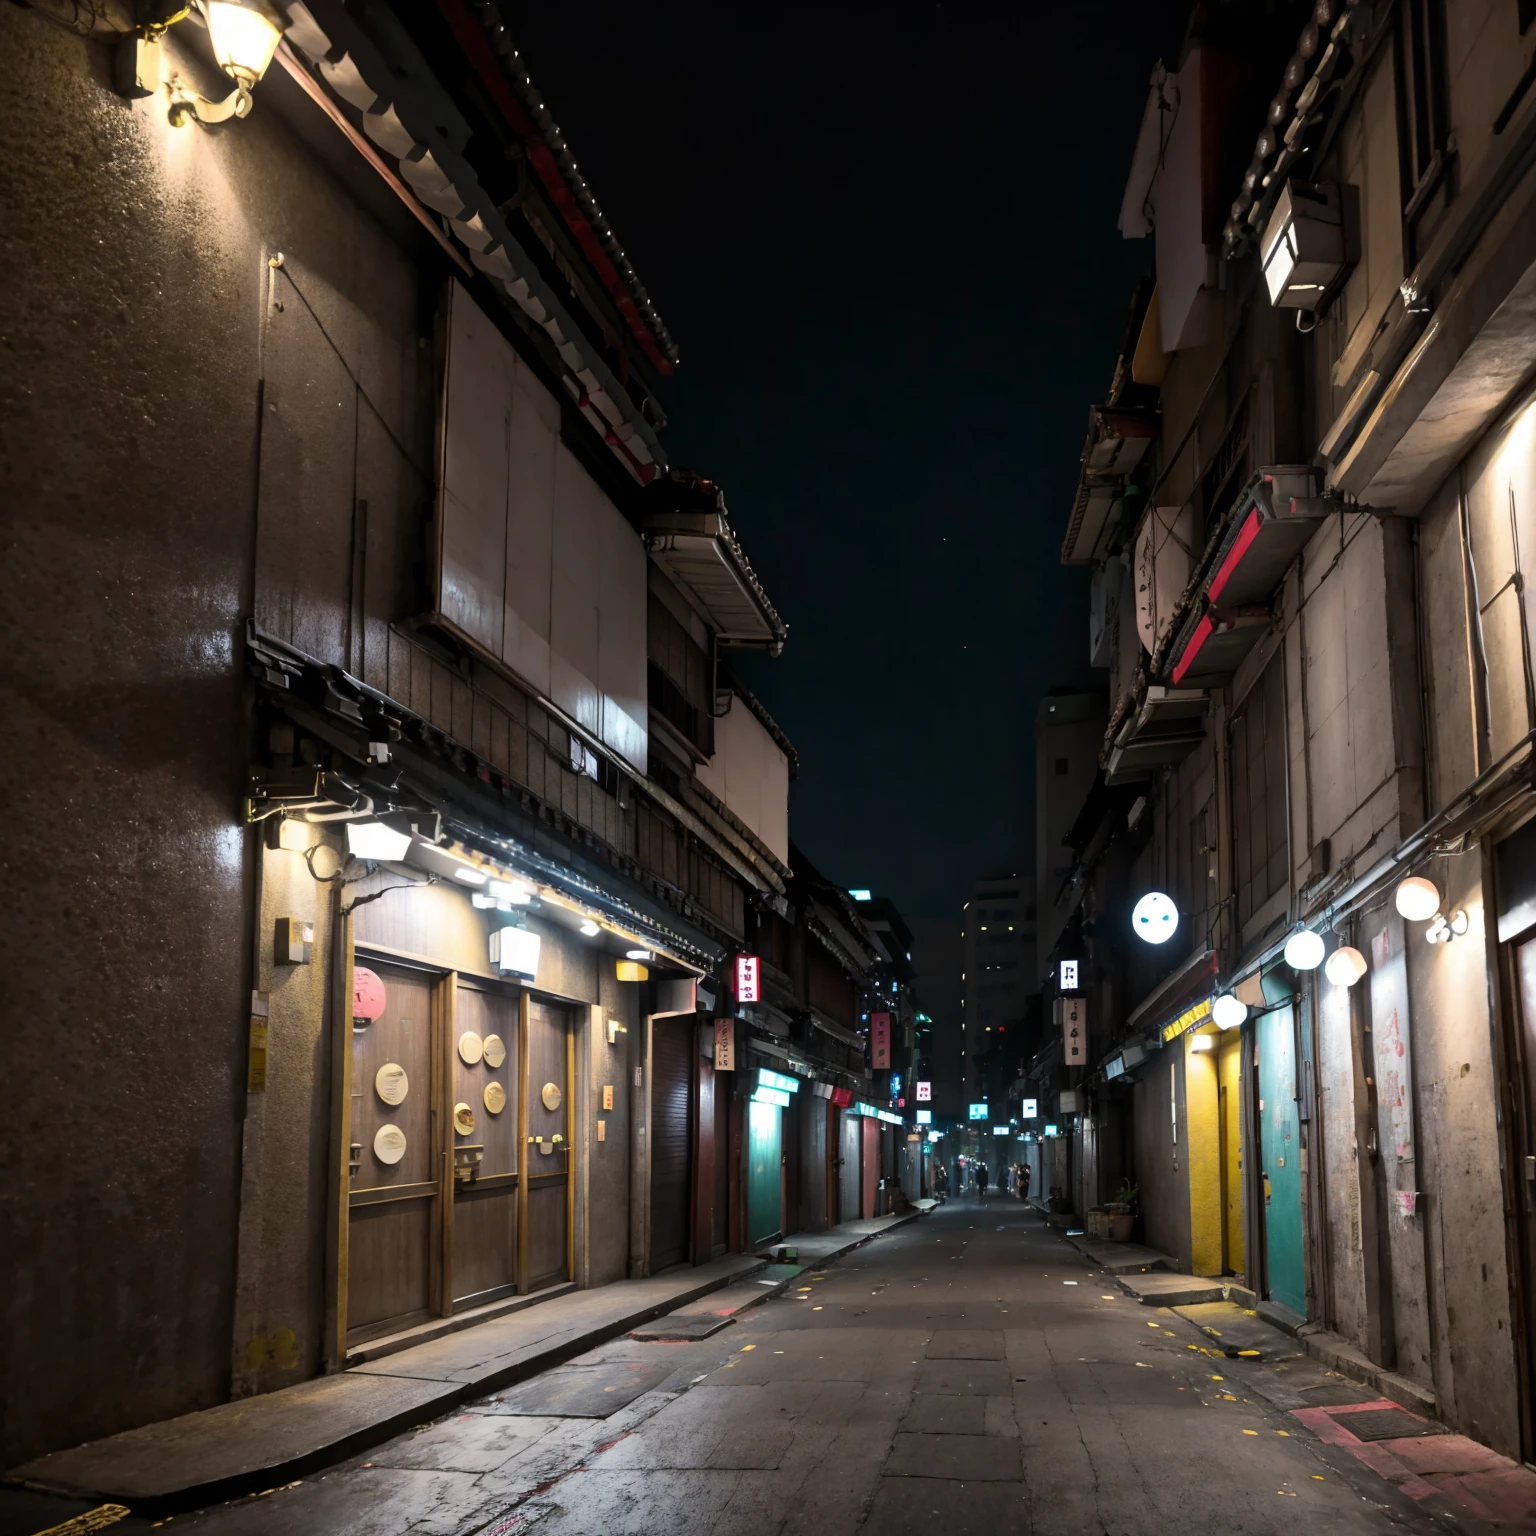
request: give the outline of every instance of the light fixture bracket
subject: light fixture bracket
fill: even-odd
[[[206,125],[218,124],[232,119],[243,119],[249,115],[254,103],[250,89],[244,82],[236,81],[230,93],[220,101],[214,102],[185,86],[178,77],[173,77],[169,86],[171,101],[169,116],[173,126],[179,127],[194,119]]]

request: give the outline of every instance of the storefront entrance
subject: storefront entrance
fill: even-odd
[[[845,1222],[858,1219],[861,1213],[861,1133],[862,1117],[841,1110],[838,1177],[838,1203],[837,1222]]]
[[[406,965],[359,950],[354,978],[354,1012],[345,1087],[349,1125],[347,1216],[341,1266],[344,1337],[349,1348],[425,1321],[570,1279],[572,1105],[569,1090],[574,1041],[572,1012],[495,983]]]
[[[695,1024],[693,1016],[654,1018],[651,1027],[651,1104],[649,1270],[651,1274],[688,1261],[690,1255],[694,1084]]]
[[[749,1253],[782,1236],[781,1187],[782,1181],[781,1110],[775,1105],[748,1100],[748,1189],[747,1212]]]
[[[1306,1301],[1301,1195],[1300,1132],[1297,1092],[1294,1009],[1289,1003],[1260,1015],[1257,1021],[1261,1186],[1264,1200],[1265,1290],[1269,1298],[1304,1316]]]

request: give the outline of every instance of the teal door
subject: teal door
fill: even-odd
[[[1261,1173],[1265,1243],[1266,1287],[1269,1298],[1303,1316],[1306,1310],[1301,1194],[1301,1165],[1293,1008],[1289,1004],[1260,1015],[1257,1021],[1260,1122]]]
[[[748,1101],[748,1189],[747,1210],[749,1250],[754,1250],[782,1236],[781,1191],[781,1111],[776,1105]]]

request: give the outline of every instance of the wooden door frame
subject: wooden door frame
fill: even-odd
[[[331,894],[334,970],[327,991],[331,1030],[331,1166],[326,1239],[328,1262],[323,1368],[327,1374],[346,1368],[350,1271],[352,1036],[352,978],[359,959],[352,915],[342,909],[339,886]],[[432,1245],[428,1255],[428,1312],[440,1316],[451,1315],[453,1157],[451,1116],[444,1108],[449,1059],[443,1049],[452,1050],[452,1026],[456,1011],[457,972],[419,959],[403,959],[380,946],[363,945],[365,959],[398,966],[428,977],[431,994],[429,1028],[428,1144],[439,1165],[435,1177],[437,1210],[429,1223]]]
[[[528,1151],[528,1109],[531,994],[524,988],[518,998],[518,1051],[517,1130],[519,1190],[516,1224],[516,1251],[514,1274],[518,1294],[524,1296],[529,1293],[528,1181],[531,1169]]]

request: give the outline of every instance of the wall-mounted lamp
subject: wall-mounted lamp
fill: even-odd
[[[617,1035],[627,1033],[627,1027],[617,1019],[609,1018],[606,1022],[608,1044],[612,1046],[616,1044]]]
[[[626,960],[616,961],[616,978],[622,982],[645,982],[649,976],[648,968],[644,965],[637,962]]]
[[[1212,1019],[1223,1031],[1238,1027],[1245,1021],[1248,1015],[1248,1008],[1239,998],[1229,992],[1216,997],[1212,1007]]]
[[[347,822],[346,833],[349,853],[359,859],[378,862],[396,862],[403,858],[411,845],[412,839],[410,832],[380,820]]]
[[[1356,948],[1346,945],[1336,949],[1326,962],[1325,974],[1330,982],[1338,986],[1351,987],[1364,976],[1368,968],[1364,955]]]
[[[1422,876],[1409,876],[1398,884],[1395,894],[1395,906],[1399,914],[1410,921],[1426,921],[1434,917],[1440,908],[1441,898],[1439,890],[1431,880]]]
[[[1448,916],[1437,912],[1425,934],[1426,940],[1431,943],[1449,943],[1454,938],[1464,935],[1469,930],[1470,920],[1465,910],[1457,908]]]
[[[601,931],[600,924],[590,919],[584,919],[579,926],[579,932],[585,937],[596,937]]]
[[[1189,1039],[1189,1049],[1193,1052],[1210,1052],[1214,1050],[1215,1038],[1208,1034],[1194,1034]]]
[[[189,88],[176,76],[171,80],[170,121],[178,127],[193,119],[210,124],[248,116],[253,104],[252,91],[270,65],[286,24],[281,14],[265,0],[199,0],[214,55],[219,67],[235,82],[233,91],[216,103]],[[164,22],[148,27],[124,40],[118,57],[116,85],[119,93],[134,100],[157,94],[161,81],[161,46],[165,28]]]
[[[1320,935],[1307,928],[1300,928],[1289,937],[1284,948],[1284,960],[1291,968],[1298,971],[1315,970],[1323,961],[1326,946]]]

